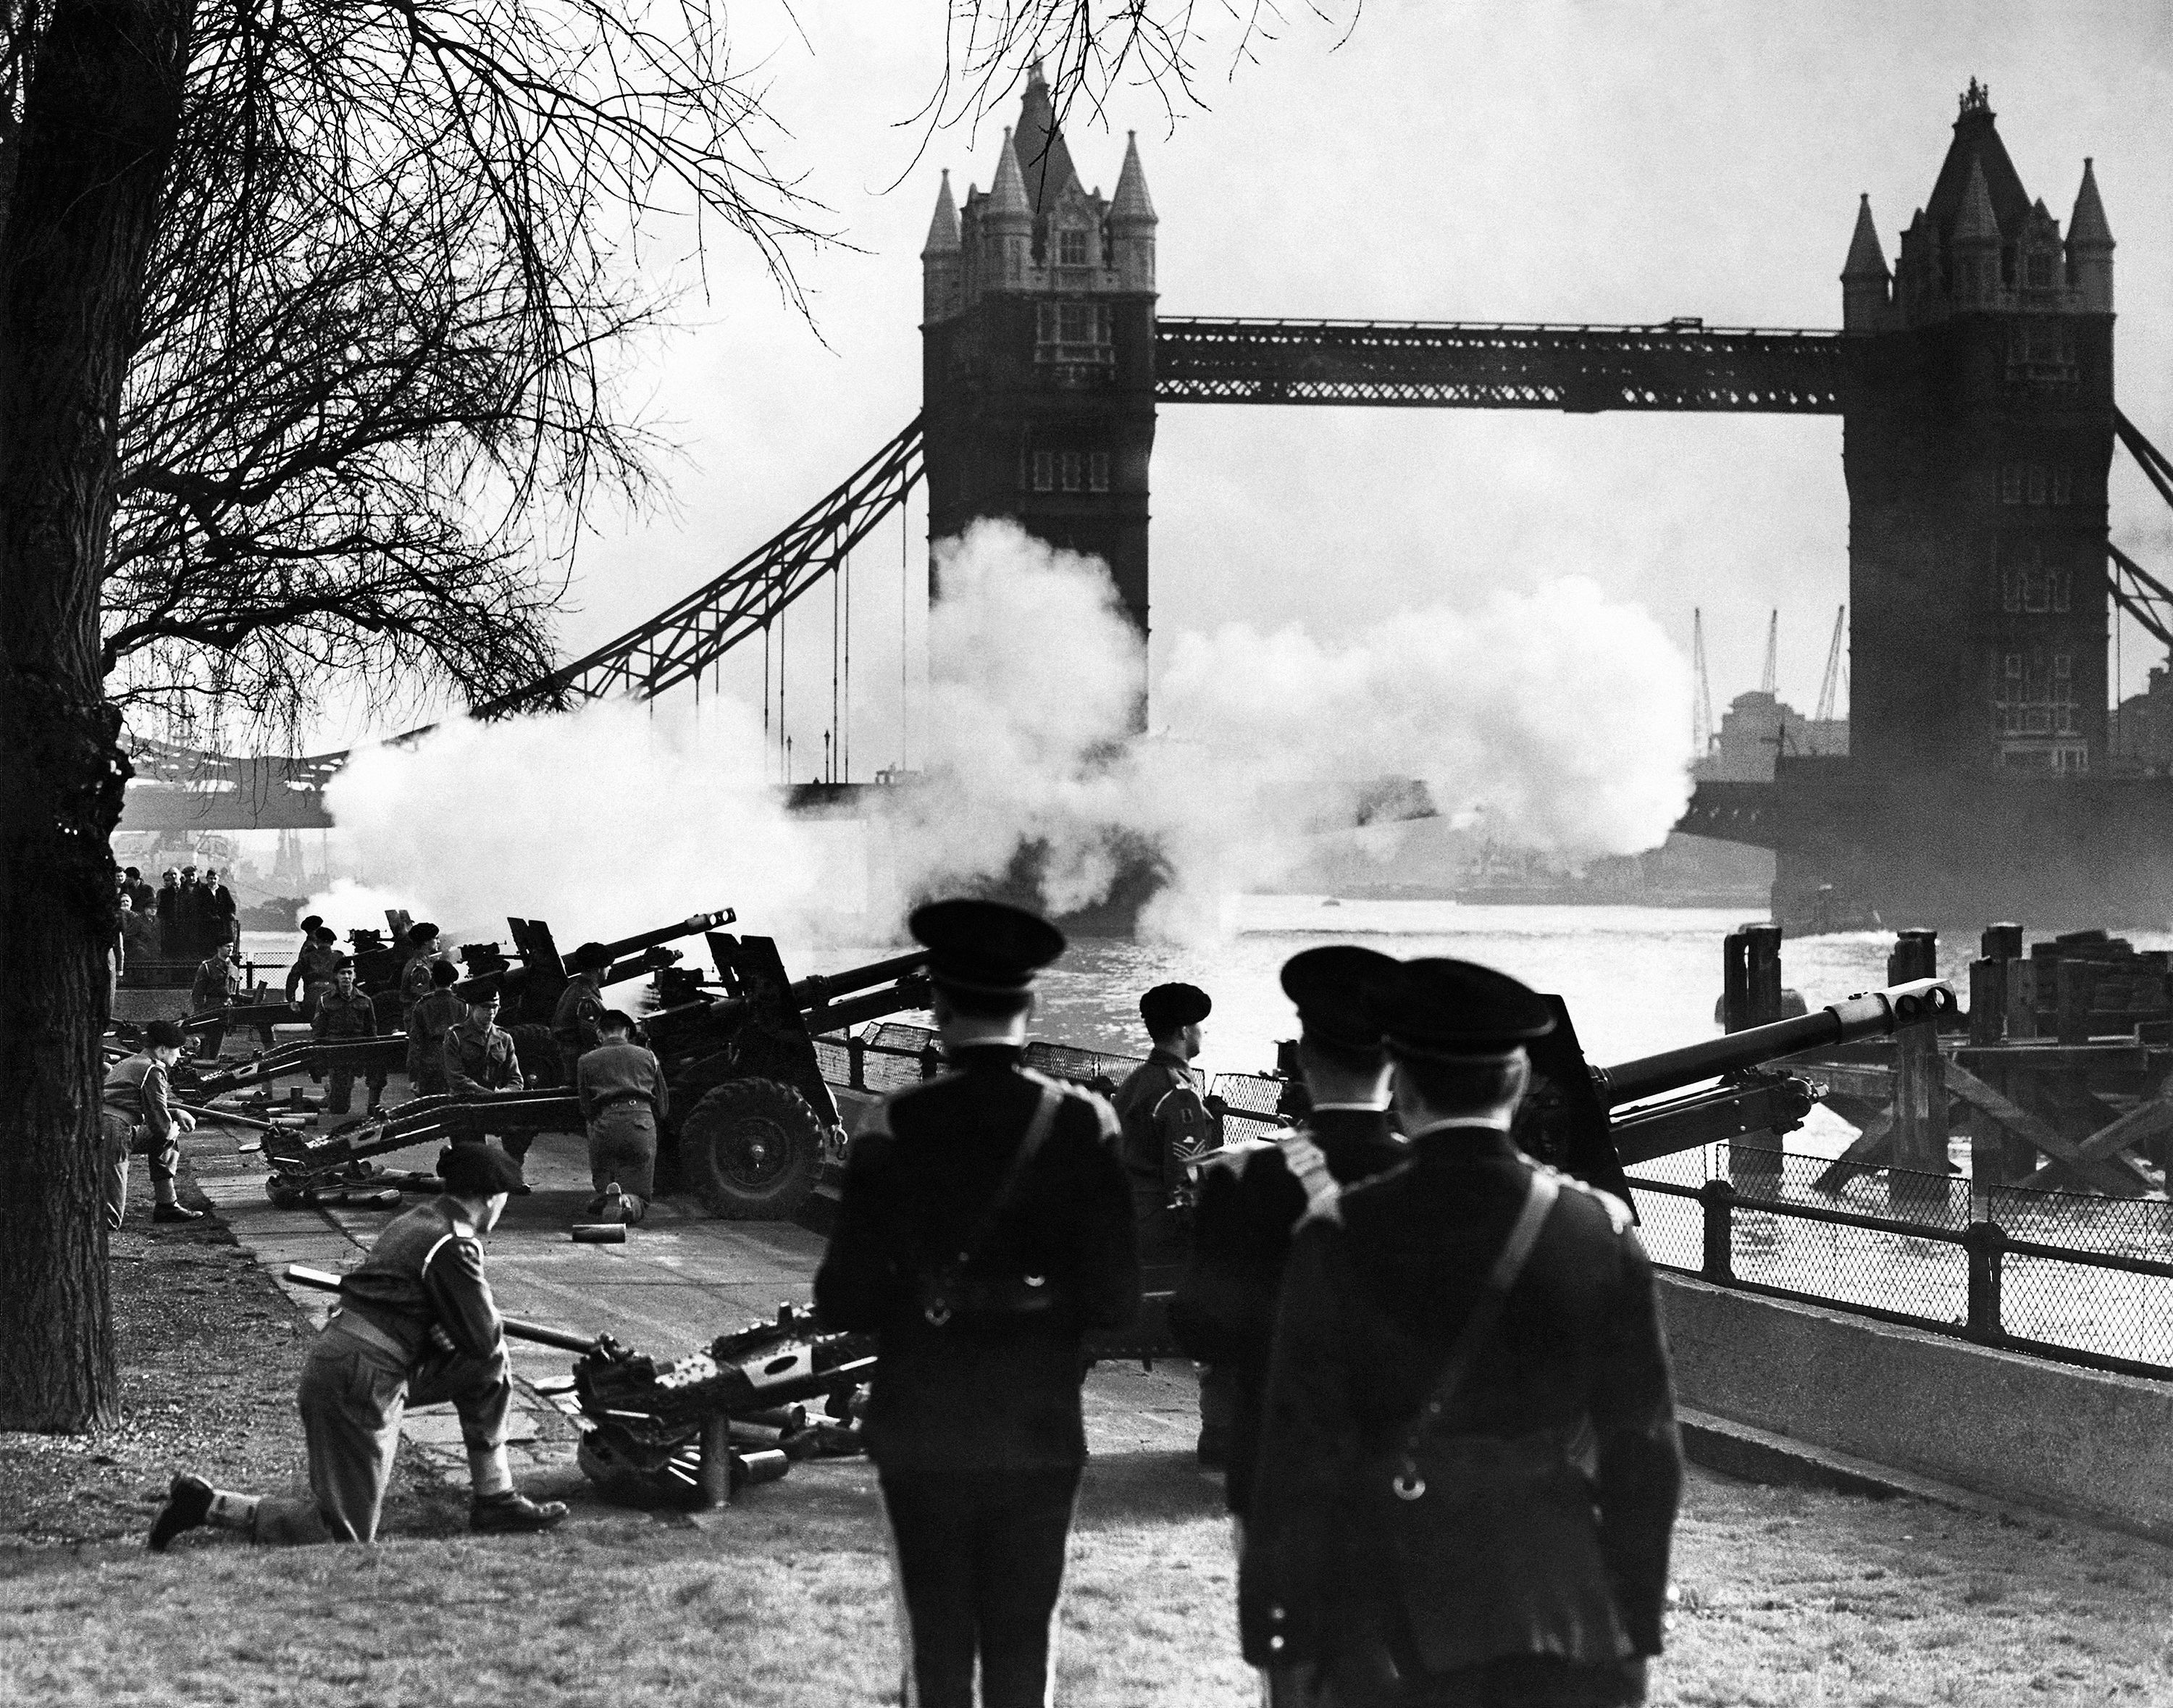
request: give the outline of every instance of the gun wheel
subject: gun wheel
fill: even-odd
[[[561,1082],[558,1050],[548,1025],[537,1022],[524,1022],[510,1027],[517,1063],[527,1086],[531,1089],[558,1086]]]
[[[822,1123],[798,1091],[774,1080],[752,1077],[716,1086],[703,1096],[681,1123],[678,1144],[688,1185],[713,1215],[733,1219],[790,1220],[812,1195],[819,1175],[822,1150]]]

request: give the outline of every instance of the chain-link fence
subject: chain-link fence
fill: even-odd
[[[2019,1350],[2036,1350],[2153,1374],[2173,1376],[2173,1207],[2162,1200],[2130,1200],[2003,1188],[1973,1194],[1965,1178],[1888,1170],[1837,1170],[1830,1161],[1718,1145],[1664,1159],[1665,1172],[1644,1165],[1631,1182],[1645,1244],[1656,1263],[1712,1280],[1863,1310]]]

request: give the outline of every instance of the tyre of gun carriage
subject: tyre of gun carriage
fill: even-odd
[[[798,1091],[773,1080],[749,1078],[719,1085],[703,1095],[677,1124],[677,1160],[684,1183],[714,1215],[732,1219],[790,1220],[812,1194],[819,1177],[822,1150],[822,1123]]]

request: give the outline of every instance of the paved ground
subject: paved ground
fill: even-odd
[[[604,1333],[653,1355],[674,1356],[700,1348],[723,1332],[773,1317],[780,1302],[806,1303],[824,1239],[795,1225],[709,1219],[692,1199],[660,1200],[622,1246],[575,1244],[569,1233],[592,1193],[583,1139],[569,1133],[542,1135],[526,1159],[531,1194],[514,1199],[486,1245],[489,1277],[503,1313],[587,1334]],[[265,1198],[262,1162],[236,1148],[247,1132],[206,1124],[186,1143],[197,1183],[246,1249],[320,1326],[330,1311],[332,1296],[286,1283],[283,1273],[290,1263],[335,1270],[353,1267],[396,1211],[347,1208],[280,1210]],[[1097,1456],[1189,1450],[1197,1427],[1195,1384],[1189,1366],[1160,1362],[1151,1372],[1135,1365],[1097,1366],[1086,1385],[1090,1449]],[[538,1414],[535,1382],[566,1375],[571,1355],[517,1340],[510,1344],[523,1417],[514,1438],[535,1467],[559,1469],[571,1460],[571,1436]],[[456,1418],[443,1407],[409,1414],[405,1433],[446,1474],[464,1476]],[[389,1168],[431,1169],[434,1145],[375,1159]],[[396,1075],[389,1090],[396,1098],[405,1089]]]

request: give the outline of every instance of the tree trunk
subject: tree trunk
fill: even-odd
[[[118,924],[110,844],[129,770],[117,747],[119,715],[103,701],[98,602],[118,466],[115,423],[166,168],[178,127],[193,0],[59,0],[51,7],[24,106],[0,251],[0,1429],[76,1431],[114,1417],[116,1395],[100,1186],[100,1039],[108,1016],[107,951]]]

